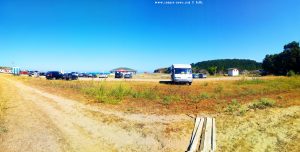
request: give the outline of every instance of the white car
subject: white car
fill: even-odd
[[[99,76],[99,78],[108,78],[108,74],[102,73],[100,73]]]

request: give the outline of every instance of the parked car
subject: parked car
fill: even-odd
[[[38,73],[38,71],[28,71],[28,76],[32,76],[36,73]]]
[[[46,73],[44,72],[39,72],[40,77],[41,76],[45,76]]]
[[[104,73],[100,73],[99,76],[99,78],[108,78],[108,74]]]
[[[200,73],[199,76],[199,78],[207,78],[207,75],[205,74]]]
[[[125,75],[124,73],[124,78],[127,79],[131,79],[132,78],[132,74],[130,73],[126,73]]]
[[[193,74],[193,78],[197,79],[198,77],[199,79],[199,74],[195,73]]]
[[[115,78],[123,78],[123,73],[119,72],[115,72]]]
[[[77,72],[71,72],[72,74],[77,76],[78,78],[79,73]]]
[[[63,76],[64,79],[67,80],[77,80],[78,78],[78,77],[75,73],[71,72],[73,73],[65,73]]]
[[[86,73],[80,73],[79,72],[78,77],[87,77],[89,75]]]
[[[86,76],[89,78],[97,78],[97,75],[94,73],[90,73]]]
[[[63,79],[63,74],[58,71],[50,71],[46,73],[46,79],[50,80],[51,79]]]

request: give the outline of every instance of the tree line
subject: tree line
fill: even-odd
[[[300,50],[299,43],[294,41],[290,43],[285,45],[284,48],[283,52],[282,52],[278,54],[266,55],[266,56],[263,61],[262,66],[262,68],[270,74],[280,75],[284,75],[296,73],[300,74]]]
[[[240,71],[247,70],[249,71],[261,69],[261,63],[257,62],[253,60],[245,59],[219,59],[215,60],[211,60],[194,63],[191,64],[194,72],[199,72],[204,69],[207,70],[210,74],[221,73],[226,73],[228,68],[236,68],[240,70]]]
[[[213,74],[220,73],[227,73],[227,69],[230,68],[236,68],[240,70],[248,70],[248,71],[261,69],[261,63],[259,63],[253,60],[245,59],[219,59],[215,60],[211,60],[194,63],[191,64],[192,68],[194,73],[209,73],[215,75]],[[159,68],[154,71],[154,73],[169,73],[169,72],[168,68]]]
[[[215,75],[217,72],[222,74],[226,73],[228,68],[236,68],[241,71],[245,70],[250,71],[260,70],[261,74],[287,75],[300,74],[300,51],[299,42],[294,41],[283,46],[283,52],[276,54],[266,55],[262,63],[257,62],[253,60],[245,59],[221,59],[204,61],[191,64],[194,73],[209,73]],[[169,73],[168,68],[161,68],[154,71],[156,73]]]

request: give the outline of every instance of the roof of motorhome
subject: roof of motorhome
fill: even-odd
[[[191,65],[189,64],[173,64],[172,66],[175,68],[191,68]]]

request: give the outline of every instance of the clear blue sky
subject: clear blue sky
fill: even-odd
[[[300,41],[300,0],[203,0],[203,5],[160,5],[154,4],[154,0],[0,0],[0,65],[12,66],[13,65],[32,70],[58,70],[63,69],[69,71],[99,71],[108,70],[121,66],[127,66],[141,71],[152,71],[156,68],[169,66],[173,63],[191,63],[205,60],[229,58],[240,58],[251,59],[261,62],[265,55],[281,52],[284,44],[293,41]]]

